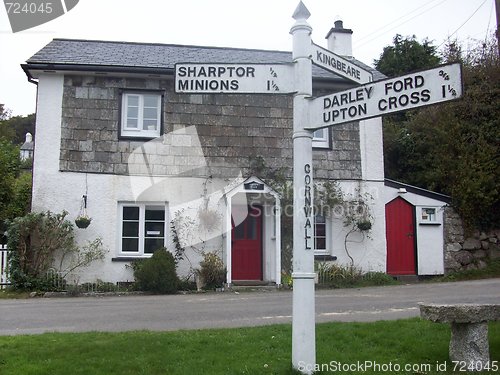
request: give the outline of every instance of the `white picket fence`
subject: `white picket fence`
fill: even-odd
[[[7,249],[7,245],[0,245],[0,289],[2,289],[6,287],[6,286],[10,284],[8,279],[7,270],[7,256],[8,254]]]

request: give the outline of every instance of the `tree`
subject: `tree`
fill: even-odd
[[[19,147],[4,139],[0,138],[0,230],[0,238],[6,228],[5,222],[19,216],[23,216],[29,211],[31,198],[31,188],[32,182],[31,173],[22,171],[20,158]]]
[[[498,87],[500,76],[500,62],[494,41],[492,40],[464,53],[458,42],[449,42],[444,51],[443,61],[448,62],[459,60],[463,66],[464,96],[459,100],[410,112],[403,120],[393,119],[384,120],[384,137],[386,157],[386,175],[404,182],[451,195],[453,205],[469,228],[491,228],[500,225],[500,162],[499,142],[500,138],[500,93]]]
[[[9,109],[5,108],[4,104],[1,104],[0,102],[0,121],[2,121],[7,120],[10,116],[11,112]]]
[[[385,47],[379,59],[374,61],[376,69],[390,77],[400,76],[416,70],[425,70],[436,66],[441,62],[441,58],[438,56],[436,48],[425,38],[422,43],[417,41],[415,36],[402,38],[398,33],[393,39],[393,45]],[[407,111],[384,117],[383,127],[384,137],[384,159],[386,175],[396,179],[403,179],[400,177],[405,175],[405,171],[410,171],[415,169],[414,163],[421,163],[421,160],[410,158],[405,154],[411,154],[415,145],[412,138],[408,137],[408,130],[403,123],[411,118],[417,111]]]
[[[12,143],[21,145],[25,140],[25,136],[27,132],[34,134],[35,130],[35,114],[31,114],[26,116],[18,116],[10,117],[0,121],[0,138],[3,138],[12,142]]]
[[[440,64],[441,60],[437,54],[437,50],[428,39],[424,39],[422,43],[417,42],[415,35],[411,37],[408,36],[404,38],[398,34],[393,39],[393,45],[385,47],[379,59],[373,61],[376,69],[389,77],[396,77],[414,71],[428,69]]]

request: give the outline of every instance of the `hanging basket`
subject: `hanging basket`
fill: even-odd
[[[368,231],[372,228],[372,224],[371,222],[367,220],[362,220],[364,221],[359,221],[357,224],[358,229],[361,231]]]
[[[92,219],[86,216],[79,216],[75,219],[75,223],[78,228],[83,229],[87,228],[90,224]]]

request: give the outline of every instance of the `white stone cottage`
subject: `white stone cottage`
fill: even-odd
[[[37,84],[36,139],[34,153],[32,210],[68,211],[72,220],[82,213],[82,203],[86,202],[86,212],[93,220],[87,229],[77,229],[77,239],[82,243],[100,236],[109,250],[105,260],[86,269],[79,282],[101,280],[114,282],[133,281],[132,271],[127,265],[134,259],[148,257],[158,248],[164,246],[173,251],[176,244],[186,248],[185,258],[179,266],[179,274],[186,275],[199,266],[202,251],[217,251],[227,269],[227,282],[249,281],[280,284],[282,268],[282,233],[286,232],[280,219],[292,214],[280,192],[278,181],[292,181],[292,95],[218,94],[177,94],[174,89],[174,64],[192,62],[247,63],[292,63],[292,55],[288,52],[195,46],[55,39],[22,65],[30,81]],[[352,256],[355,265],[367,271],[387,271],[385,204],[389,202],[384,181],[381,119],[377,118],[321,130],[314,134],[314,178],[317,183],[335,182],[349,200],[366,197],[372,224],[369,236],[357,231],[348,237],[349,255],[345,250],[346,229],[342,212],[317,216],[315,224],[315,256],[348,265]],[[313,92],[317,96],[354,87],[352,82],[318,67],[313,67]],[[343,28],[340,21],[327,36],[329,49],[351,59],[356,64],[372,71],[376,81],[385,77],[351,57],[350,30]],[[427,257],[426,252],[413,272],[427,271],[419,266]],[[440,262],[431,273],[442,273]]]

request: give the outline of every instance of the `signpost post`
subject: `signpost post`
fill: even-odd
[[[311,36],[312,29],[307,20],[311,15],[301,0],[293,15],[295,22],[290,31],[293,38],[293,64],[251,64],[195,63],[175,64],[175,92],[190,94],[240,93],[245,94],[294,94],[293,105],[293,177],[294,199],[293,234],[293,274],[292,366],[307,375],[314,372],[316,359],[315,336],[314,231],[312,141],[314,130],[349,122],[357,121],[459,98],[462,94],[461,69],[460,64],[453,64],[382,81],[372,82],[372,73],[349,60],[312,43]],[[363,86],[312,99],[312,63]]]
[[[295,65],[295,86],[297,90],[294,96],[293,105],[293,266],[292,274],[293,284],[292,325],[292,364],[295,369],[304,370],[315,364],[316,359],[315,340],[315,303],[314,238],[313,188],[312,143],[313,133],[305,129],[309,122],[309,99],[312,95],[311,27],[306,20],[311,16],[301,0],[293,15],[296,21],[291,30],[293,41],[292,57]]]

